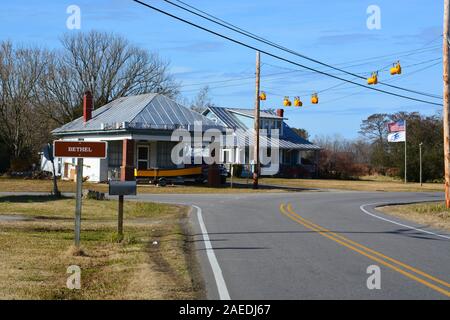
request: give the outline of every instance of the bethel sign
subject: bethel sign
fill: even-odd
[[[79,141],[67,141],[55,140],[54,143],[54,157],[82,158],[96,158],[105,159],[107,154],[107,142]]]

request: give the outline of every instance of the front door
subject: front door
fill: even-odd
[[[149,155],[149,146],[138,146],[137,155],[138,153],[137,162],[137,169],[140,170],[146,170],[148,169]]]

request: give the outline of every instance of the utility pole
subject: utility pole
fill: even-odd
[[[450,0],[444,0],[443,42],[443,123],[444,145],[444,163],[445,185],[445,197],[446,207],[450,209],[450,139],[450,133],[449,98],[449,68],[450,70],[449,61],[449,39],[450,17]]]
[[[420,186],[422,186],[422,147],[423,143],[421,142],[419,145],[419,153],[420,169]]]
[[[256,50],[256,91],[254,117],[254,128],[255,132],[254,147],[254,161],[253,184],[253,189],[258,189],[258,178],[260,171],[259,147],[260,141],[259,131],[260,127],[260,52]]]

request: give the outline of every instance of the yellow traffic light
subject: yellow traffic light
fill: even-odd
[[[299,97],[295,97],[294,102],[294,106],[299,107],[301,107],[303,104]]]
[[[398,75],[402,73],[402,71],[401,66],[399,60],[396,64],[395,62],[393,66],[390,70],[390,74],[393,75]]]
[[[318,104],[319,102],[319,98],[317,93],[314,93],[311,97],[311,103],[314,104]]]
[[[378,82],[378,72],[373,72],[371,78],[370,76],[367,80],[367,83],[370,85],[376,85]]]
[[[284,100],[283,101],[283,105],[286,106],[290,106],[292,105],[291,101],[290,101],[288,96],[285,96]]]
[[[267,97],[265,92],[263,90],[260,94],[259,98],[261,99],[259,100],[266,100]]]

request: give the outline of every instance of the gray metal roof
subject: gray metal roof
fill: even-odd
[[[221,121],[229,128],[234,130],[235,134],[234,142],[241,147],[246,146],[253,146],[253,135],[248,136],[246,133],[248,129],[235,115],[233,111],[236,110],[246,110],[247,114],[251,114],[254,111],[250,109],[233,109],[217,107],[209,107],[208,109],[216,115],[220,121]],[[279,137],[279,147],[282,149],[315,150],[320,150],[320,147],[301,137],[297,134],[283,121],[283,135]],[[261,142],[265,144],[265,140],[270,144],[270,137],[261,136]],[[275,116],[277,119],[284,119],[279,117]]]
[[[226,108],[228,111],[234,113],[239,114],[253,118],[254,116],[254,110],[252,109],[232,108]],[[260,118],[279,119],[285,119],[281,117],[280,117],[273,112],[274,111],[266,110],[260,110]]]
[[[147,129],[170,130],[178,128],[184,128],[192,130],[195,122],[201,122],[204,128],[213,127],[215,128],[220,127],[213,121],[181,105],[161,94],[150,93],[139,95],[119,98],[93,111],[91,120],[84,122],[83,116],[52,131],[55,135],[72,132],[105,131],[119,129]]]

